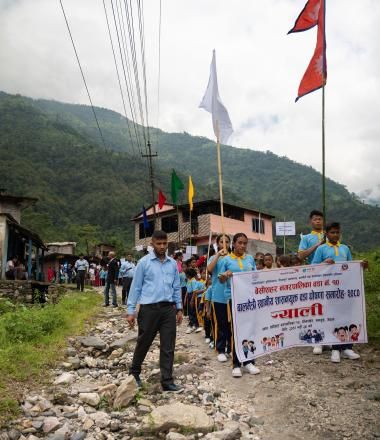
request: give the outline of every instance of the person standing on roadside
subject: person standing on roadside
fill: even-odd
[[[138,330],[138,336],[131,367],[129,372],[135,379],[138,386],[142,385],[140,377],[142,364],[151,345],[158,332],[160,333],[160,358],[161,384],[164,391],[179,392],[184,389],[173,382],[173,369],[176,332],[176,322],[179,326],[183,319],[181,295],[180,280],[176,261],[166,255],[168,240],[166,232],[157,230],[152,234],[152,242],[153,252],[143,257],[137,264],[128,299],[128,309],[127,320],[131,328],[135,326],[137,304],[141,305],[137,316]]]
[[[84,291],[84,286],[86,274],[89,268],[89,264],[87,260],[85,260],[83,254],[81,254],[78,259],[75,263],[75,269],[77,273],[76,277],[77,285],[77,290]],[[59,281],[59,271],[58,273],[58,283]]]
[[[112,299],[112,307],[117,307],[118,305],[117,301],[116,284],[118,280],[119,270],[119,263],[115,257],[116,253],[111,251],[108,255],[109,262],[108,263],[108,268],[105,288],[104,293],[104,307],[109,306],[109,292],[111,289]]]
[[[120,275],[122,279],[122,304],[125,306],[129,295],[130,289],[132,282],[134,273],[135,265],[132,260],[132,255],[129,254],[124,262],[121,264],[120,269]]]

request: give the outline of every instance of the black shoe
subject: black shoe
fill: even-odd
[[[103,304],[102,307],[108,307],[110,305],[108,304]]]
[[[176,393],[180,393],[185,390],[184,389],[182,386],[177,385],[173,383],[172,384],[164,385],[162,385],[163,392],[164,391]]]
[[[117,308],[118,306],[118,304],[114,305],[112,305],[113,308]]]
[[[136,382],[138,388],[142,388],[142,382],[139,375],[135,374],[132,374],[132,375],[134,378]]]

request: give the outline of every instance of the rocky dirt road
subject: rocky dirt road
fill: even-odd
[[[202,333],[186,335],[184,325],[179,330],[175,360],[176,381],[186,387],[183,393],[174,395],[160,392],[158,360],[159,350],[157,340],[148,355],[142,376],[145,385],[143,390],[137,392],[134,381],[130,381],[126,371],[132,356],[136,334],[127,327],[123,309],[105,309],[100,312],[96,325],[88,329],[88,337],[70,338],[65,359],[51,374],[49,385],[39,390],[27,390],[22,405],[22,417],[12,422],[0,435],[0,440],[48,438],[53,440],[165,438],[172,440],[205,438],[230,440],[237,439],[274,440],[318,439],[322,440],[357,439],[362,440],[380,438],[380,375],[379,348],[369,345],[358,347],[362,358],[357,361],[344,360],[340,365],[331,364],[328,351],[320,356],[313,356],[310,349],[294,349],[261,358],[257,362],[262,374],[254,376],[245,375],[240,379],[232,379],[230,365],[218,363],[214,352],[205,344]]]

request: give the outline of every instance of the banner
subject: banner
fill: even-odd
[[[295,221],[289,221],[287,222],[276,222],[276,235],[279,236],[292,236],[296,235]]]
[[[234,337],[237,355],[241,362],[284,349],[299,346],[352,344],[367,342],[367,338],[363,270],[359,261],[337,263],[332,265],[326,264],[302,266],[260,271],[235,273],[232,278],[232,310],[234,329]]]

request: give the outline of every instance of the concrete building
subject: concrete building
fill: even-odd
[[[159,210],[156,204],[157,219],[156,224],[156,229],[161,229],[168,233],[169,245],[169,253],[176,248],[190,244],[190,229],[191,231],[191,244],[198,247],[198,254],[206,253],[210,234],[213,240],[221,232],[222,228],[221,223],[220,204],[219,200],[207,200],[194,203],[190,224],[190,213],[188,204],[178,205],[178,212],[174,205],[167,203]],[[224,203],[224,227],[225,233],[231,236],[238,232],[244,232],[248,238],[248,252],[254,254],[258,251],[269,252],[275,255],[276,246],[273,240],[272,215],[249,208]],[[135,225],[135,246],[146,246],[150,244],[150,238],[154,229],[154,218],[153,205],[147,209],[147,216],[150,227],[148,231],[144,229],[142,211],[132,219]]]
[[[5,194],[3,190],[0,190],[0,279],[5,279],[6,262],[13,257],[17,257],[21,263],[25,266],[28,278],[42,279],[42,270],[43,258],[46,248],[42,240],[37,234],[21,225],[21,210],[35,203],[38,199],[27,197],[22,197]]]

